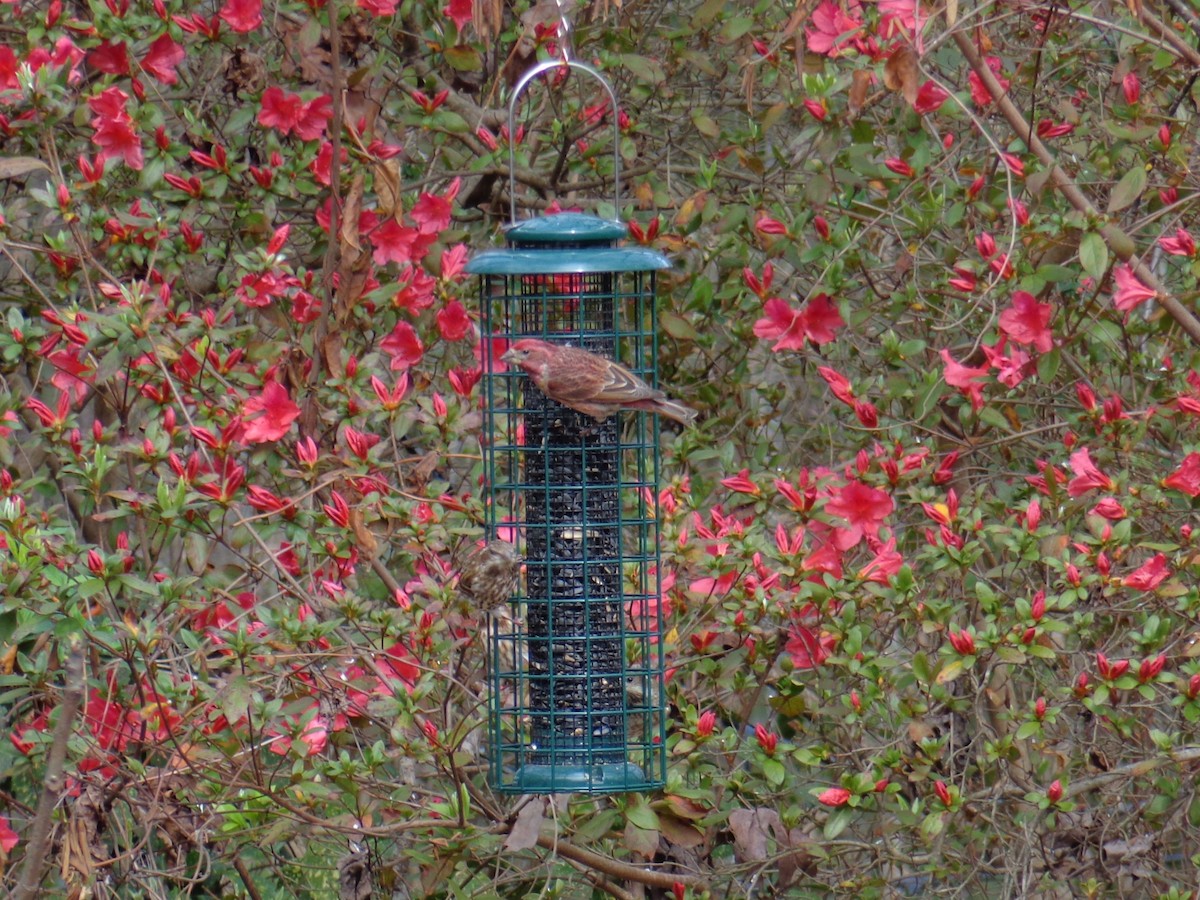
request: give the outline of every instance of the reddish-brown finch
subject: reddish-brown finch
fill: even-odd
[[[663,392],[653,388],[622,365],[583,349],[553,344],[532,338],[519,340],[500,358],[522,370],[543,394],[565,406],[601,421],[623,409],[641,410],[658,414],[688,425],[696,418],[697,411],[669,399]]]
[[[492,540],[484,546],[475,550],[463,563],[458,583],[458,590],[476,612],[490,613],[507,601],[518,590],[522,558],[513,544],[500,540]]]

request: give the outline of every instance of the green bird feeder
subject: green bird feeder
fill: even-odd
[[[628,230],[622,222],[566,212],[515,222],[515,200],[505,248],[480,252],[466,269],[479,277],[486,407],[482,436],[488,533],[517,543],[525,560],[525,593],[512,599],[504,614],[492,616],[488,635],[490,708],[489,768],[492,787],[506,793],[577,792],[603,794],[654,789],[665,784],[664,707],[659,534],[656,509],[659,438],[657,416],[626,411],[600,422],[549,399],[521,372],[499,359],[508,347],[525,337],[578,347],[620,362],[652,385],[656,383],[656,273],[671,264],[656,250],[619,245]],[[543,72],[568,66],[596,76],[609,92],[614,127],[618,109],[611,87],[590,67],[566,59],[536,66],[515,88],[509,119],[525,83]]]

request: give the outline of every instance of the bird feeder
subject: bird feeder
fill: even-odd
[[[661,644],[659,538],[656,507],[659,440],[657,416],[626,411],[600,422],[545,397],[523,374],[500,359],[506,348],[524,337],[575,346],[620,362],[652,385],[656,384],[655,272],[670,267],[669,259],[648,248],[620,246],[628,230],[622,222],[572,212],[516,221],[515,195],[505,248],[480,252],[466,268],[479,277],[486,409],[482,434],[488,534],[517,541],[525,560],[525,592],[511,601],[505,615],[492,615],[489,630],[489,779],[496,790],[509,793],[577,792],[603,794],[652,789],[665,783],[663,649]],[[516,86],[509,110],[510,134],[518,96],[532,78],[565,66],[596,77],[608,92],[616,142],[617,103],[611,87],[591,67],[565,59],[536,66]],[[619,209],[619,168],[614,174]]]

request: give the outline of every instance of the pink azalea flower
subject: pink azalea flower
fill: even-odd
[[[1098,468],[1091,460],[1088,448],[1084,447],[1076,451],[1071,455],[1069,463],[1071,469],[1075,476],[1068,484],[1068,494],[1072,497],[1077,497],[1091,490],[1096,489],[1108,492],[1114,490],[1114,484],[1111,478],[1103,473]]]
[[[1011,306],[1003,311],[999,318],[999,327],[1017,344],[1032,344],[1037,351],[1042,353],[1049,352],[1053,346],[1053,338],[1049,325],[1053,315],[1052,304],[1039,302],[1033,295],[1023,291],[1018,291],[1013,294]]]
[[[247,420],[243,439],[252,443],[276,441],[287,433],[291,424],[300,414],[300,408],[291,399],[283,386],[274,381],[269,381],[264,386],[260,395],[247,400],[243,407],[243,415]],[[256,418],[248,418],[256,413],[262,413]]]
[[[1142,284],[1131,267],[1126,262],[1115,268],[1116,290],[1113,295],[1114,306],[1120,311],[1128,312],[1145,301],[1156,297],[1156,292]]]

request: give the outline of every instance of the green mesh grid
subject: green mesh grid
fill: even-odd
[[[537,220],[538,238],[521,240],[510,230],[510,249],[480,254],[468,269],[480,273],[486,407],[483,438],[489,533],[517,542],[526,560],[524,595],[513,598],[505,615],[493,615],[489,631],[490,781],[496,790],[511,793],[610,793],[653,789],[665,783],[663,660],[658,525],[655,515],[659,446],[656,417],[643,413],[624,413],[600,423],[544,397],[519,370],[505,369],[499,358],[510,344],[527,336],[570,344],[613,358],[655,384],[655,271],[668,265],[664,257],[641,250],[623,256],[610,239],[569,241],[553,227],[553,216]],[[593,271],[596,252],[615,270]],[[563,272],[565,255],[577,271]]]

